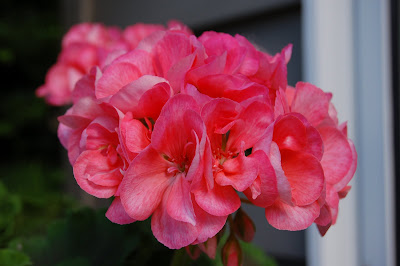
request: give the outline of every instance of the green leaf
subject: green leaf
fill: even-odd
[[[90,262],[87,258],[81,257],[77,257],[69,259],[68,259],[57,264],[56,266],[91,266]]]
[[[175,266],[188,265],[188,264],[191,260],[187,254],[184,248],[182,248],[180,249],[175,251],[170,265],[173,266]]]
[[[32,264],[29,257],[25,254],[19,251],[10,249],[1,249],[0,252],[0,265],[5,266],[21,266],[32,265]]]
[[[248,243],[241,241],[241,247],[244,254],[244,265],[265,266],[277,266],[277,265],[276,261],[272,258],[266,255],[265,252],[258,247],[251,243]]]

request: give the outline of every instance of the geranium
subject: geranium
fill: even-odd
[[[151,225],[154,236],[167,247],[176,249],[184,247],[194,259],[202,251],[214,259],[221,231],[226,223],[230,224],[230,235],[222,250],[224,264],[239,264],[241,260],[240,240],[251,241],[255,232],[254,222],[240,207],[242,202],[256,205],[265,211],[266,218],[271,225],[280,230],[303,230],[315,222],[323,235],[337,220],[339,199],[345,196],[351,187],[347,185],[355,173],[357,156],[353,143],[347,137],[347,125],[338,123],[336,111],[331,102],[331,95],[308,83],[298,83],[295,88],[287,86],[287,64],[291,55],[291,44],[274,56],[259,50],[243,37],[208,31],[197,39],[187,27],[174,21],[166,28],[156,25],[147,26],[139,24],[127,28],[121,36],[111,40],[129,40],[129,48],[124,52],[109,53],[106,61],[79,59],[96,65],[77,82],[72,94],[73,106],[60,119],[59,138],[67,150],[77,183],[88,193],[97,197],[114,199],[106,214],[111,221],[122,225],[151,218]],[[64,38],[64,43],[88,42],[91,30],[83,27]],[[241,198],[237,192],[243,192],[248,199]]]

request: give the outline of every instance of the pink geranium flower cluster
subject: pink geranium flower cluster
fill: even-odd
[[[111,59],[136,48],[139,42],[153,32],[166,29],[163,25],[153,24],[144,24],[140,23],[127,27],[123,31],[117,27],[107,27],[101,24],[82,23],[74,26],[67,32],[62,41],[61,52],[56,63],[51,67],[46,76],[45,80],[45,84],[38,88],[36,92],[37,96],[45,98],[46,102],[51,105],[61,106],[71,103],[73,95],[73,90],[77,81],[84,75],[94,66],[104,67]],[[169,24],[169,28],[180,27],[185,27],[178,22],[172,21]],[[185,29],[190,32],[187,28]]]
[[[309,83],[299,82],[294,88],[287,85],[287,66],[293,48],[289,45],[278,54],[272,55],[259,50],[244,37],[207,31],[197,38],[184,26],[176,23],[168,28],[152,26],[150,32],[140,30],[138,36],[126,33],[124,38],[134,43],[125,53],[111,49],[103,61],[85,61],[88,57],[71,54],[85,63],[95,65],[88,74],[83,75],[87,68],[83,68],[73,91],[73,106],[60,118],[59,137],[68,154],[77,183],[88,193],[99,198],[115,198],[105,215],[114,223],[126,224],[151,218],[151,225],[154,236],[167,247],[174,249],[196,245],[212,257],[215,253],[217,235],[229,220],[232,233],[223,251],[226,260],[239,260],[236,236],[249,242],[254,234],[254,225],[240,207],[243,202],[254,204],[264,210],[267,221],[274,227],[281,230],[303,230],[315,223],[323,236],[336,221],[340,199],[345,197],[350,188],[348,184],[356,169],[357,155],[352,141],[347,138],[347,123],[339,124],[330,94]],[[95,39],[93,31],[100,25],[83,25],[73,28],[64,39],[63,45],[78,43],[82,40],[102,50],[115,45],[109,29],[103,28]]]

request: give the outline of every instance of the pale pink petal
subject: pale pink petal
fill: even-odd
[[[225,216],[230,214],[236,211],[240,207],[241,203],[239,197],[233,188],[229,186],[221,186],[215,183],[213,189],[209,189],[204,180],[201,188],[193,192],[195,196],[195,199],[198,205],[209,214],[217,216]]]
[[[322,128],[318,128],[319,132],[321,135],[324,145],[324,153],[321,161],[324,171],[327,183],[334,185],[341,181],[346,175],[353,166],[353,151],[346,137],[337,129],[333,127],[324,127]],[[351,178],[346,180],[348,181],[352,178]]]
[[[330,101],[330,96],[322,91],[321,89],[311,84],[303,82],[298,82],[296,85],[296,90],[294,98],[291,107],[291,111],[299,113],[306,117],[309,122],[314,126],[317,126],[328,114],[329,105]]]
[[[117,63],[109,65],[105,70],[101,78],[97,81],[95,93],[97,98],[99,99],[114,95],[117,92],[123,87],[134,80],[138,79],[142,75],[138,69],[135,65],[127,63],[121,63]]]
[[[199,234],[199,228],[189,223],[184,222],[173,219],[167,212],[167,200],[169,196],[170,192],[170,188],[168,188],[165,194],[160,206],[156,209],[152,217],[151,224],[152,231],[154,235],[158,241],[166,246],[171,249],[179,249],[192,243],[196,240]]]
[[[285,230],[294,231],[303,230],[309,227],[320,214],[320,207],[317,202],[304,206],[291,206],[284,203],[280,201],[276,201],[273,205],[265,209],[265,214],[268,221],[272,226],[280,230]]]
[[[95,85],[96,75],[97,71],[100,71],[95,67],[93,67],[90,72],[90,74],[84,76],[79,80],[77,81],[74,89],[72,92],[72,99],[73,103],[76,103],[80,98],[89,97],[95,98],[95,90],[94,83]]]
[[[145,220],[150,216],[159,205],[165,191],[170,183],[170,179],[167,175],[167,170],[171,165],[150,145],[138,155],[127,170],[121,185],[120,195],[123,206],[129,216],[137,220]]]
[[[272,142],[271,144],[270,161],[275,171],[276,178],[277,182],[277,186],[279,194],[280,200],[287,204],[292,204],[292,191],[290,182],[288,180],[282,167],[281,155],[278,147],[276,143]]]
[[[223,71],[225,66],[226,62],[227,53],[226,52],[222,55],[217,57],[213,56],[212,56],[208,58],[208,62],[204,65],[197,67],[193,69],[188,72],[186,78],[188,83],[195,85],[198,85],[199,80],[206,77],[210,75],[218,74],[222,74]]]
[[[130,111],[135,118],[151,117],[156,120],[163,106],[171,96],[172,92],[167,80],[156,76],[145,75],[128,84],[110,98],[110,104],[111,104],[120,110],[125,113]]]
[[[198,205],[194,199],[193,201],[193,205],[196,215],[196,219],[199,231],[199,234],[197,238],[196,242],[201,243],[207,240],[207,238],[209,242],[211,237],[212,238],[223,228],[225,224],[227,219],[227,215],[223,216],[215,216],[210,214],[205,211],[199,206]]]
[[[130,47],[130,49],[135,49],[138,45],[140,41],[156,31],[160,31],[165,29],[165,27],[161,25],[155,24],[151,24],[137,23],[137,24],[130,26],[129,26],[124,30],[123,34],[123,38],[129,43]]]
[[[194,62],[195,58],[195,54],[190,54],[182,59],[171,66],[166,74],[166,76],[171,85],[175,94],[181,91],[185,84],[185,78],[187,73],[192,66]]]
[[[185,178],[182,174],[175,176],[175,180],[170,186],[170,192],[168,197],[166,206],[168,215],[175,220],[192,224],[194,226],[196,226],[196,216],[193,208],[193,204],[191,198],[190,188],[190,184]]]
[[[187,84],[181,93],[187,94],[193,97],[196,101],[199,107],[201,108],[206,104],[212,100],[214,99],[212,98],[199,92],[196,87],[191,84]]]
[[[108,209],[105,215],[111,222],[116,223],[121,225],[128,224],[135,222],[136,220],[130,217],[125,211],[123,207],[121,202],[120,197],[115,197],[112,203]]]
[[[192,53],[192,46],[190,40],[187,35],[176,32],[166,32],[162,39],[159,40],[154,48],[154,52],[155,54],[154,58],[155,62],[155,68],[158,76],[167,77],[167,74],[171,67]]]
[[[74,165],[74,175],[77,182],[80,187],[88,193],[94,196],[101,198],[108,198],[114,195],[117,190],[118,186],[122,179],[122,175],[117,167],[109,164],[107,156],[104,155],[101,150],[89,150],[85,151],[79,156]]]
[[[350,181],[353,177],[355,173],[357,166],[357,157],[358,157],[354,144],[351,140],[348,139],[349,144],[351,149],[352,155],[352,162],[350,167],[348,170],[348,171],[344,177],[336,184],[334,186],[337,191],[340,191],[345,188]]]

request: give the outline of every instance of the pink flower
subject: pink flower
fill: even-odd
[[[123,31],[123,37],[125,41],[129,45],[129,49],[132,50],[136,48],[141,40],[145,38],[153,33],[157,31],[165,30],[165,28],[163,25],[155,24],[151,24],[137,23],[137,24],[129,26]]]
[[[190,96],[182,95],[177,95],[167,102],[155,124],[151,144],[134,159],[127,171],[121,185],[121,195],[122,204],[129,216],[136,220],[144,220],[152,215],[152,227],[153,233],[158,240],[169,248],[180,248],[196,242],[200,243],[215,235],[224,226],[227,216],[222,214],[218,215],[211,215],[198,205],[199,200],[195,199],[192,190],[193,185],[203,179],[204,165],[204,154],[207,137],[205,127],[199,114],[198,108],[195,102]]]
[[[317,129],[323,141],[324,147],[324,152],[321,160],[321,164],[323,168],[326,182],[326,198],[325,203],[322,207],[320,217],[315,221],[322,235],[324,235],[331,225],[335,224],[338,213],[339,199],[345,197],[347,193],[351,188],[347,185],[352,178],[355,172],[357,163],[357,154],[353,142],[347,136],[347,123],[338,124],[337,114],[333,105],[330,101],[332,95],[328,93],[324,93],[322,90],[311,84],[299,82],[296,86],[290,107],[292,112],[298,112],[304,115]],[[290,93],[290,89],[286,90]]]
[[[105,104],[97,104],[90,96],[79,100],[65,115],[60,117],[59,136],[63,144],[68,150],[69,158],[74,170],[74,175],[80,187],[90,194],[102,198],[107,198],[113,196],[116,192],[123,176],[120,170],[124,169],[125,163],[118,151],[119,139],[117,131],[119,120],[117,112],[112,107]]]
[[[70,103],[71,99],[71,93],[73,90],[76,82],[94,66],[99,66],[104,63],[109,52],[114,50],[127,49],[127,47],[122,41],[120,31],[116,28],[107,28],[100,24],[92,24],[84,23],[72,27],[63,39],[62,46],[62,50],[56,64],[50,70],[46,76],[45,84],[37,90],[37,96],[45,98],[48,103],[52,105],[64,105]]]
[[[263,200],[265,193],[263,187],[257,188],[252,187],[244,193],[256,206],[265,207],[266,217],[269,223],[276,228],[282,230],[301,230],[309,227],[320,214],[320,209],[319,200],[323,195],[325,182],[324,175],[320,161],[323,151],[322,141],[316,129],[310,125],[304,117],[295,113],[289,113],[278,118],[268,129],[259,142],[254,145],[253,151],[263,151],[268,157],[261,162],[269,173],[276,176],[279,194],[279,198],[272,203],[266,204]]]
[[[234,221],[230,218],[230,235],[221,253],[226,266],[241,264],[241,248],[235,235],[245,241],[251,241],[256,230],[250,218],[240,209],[241,201],[249,202],[264,209],[266,218],[271,225],[280,230],[303,230],[315,222],[323,235],[337,220],[339,199],[345,197],[350,188],[347,184],[355,173],[357,156],[353,143],[347,139],[347,124],[339,124],[334,106],[330,103],[331,95],[308,83],[298,83],[295,89],[287,86],[287,64],[291,56],[291,44],[273,56],[259,50],[242,36],[211,32],[207,32],[197,39],[184,24],[173,21],[167,26],[138,24],[127,28],[122,34],[117,29],[96,25],[84,24],[73,29],[64,39],[59,62],[51,69],[47,83],[67,87],[76,83],[75,90],[67,89],[47,94],[47,87],[39,90],[55,103],[72,97],[73,106],[60,118],[59,135],[60,141],[67,150],[77,183],[86,192],[100,198],[115,197],[105,216],[114,223],[125,224],[150,218],[153,235],[167,247],[174,249],[185,247],[191,256],[197,257],[201,250],[214,259],[218,241],[218,234],[227,221],[227,217],[237,211]],[[243,192],[249,200],[240,199],[238,192]]]
[[[239,241],[237,240],[235,236],[231,233],[228,238],[222,249],[222,260],[224,265],[229,266],[238,266],[242,265],[243,261],[243,257],[242,252]]]
[[[245,156],[245,150],[251,148],[272,121],[272,111],[270,107],[264,103],[255,101],[244,107],[237,103],[227,99],[216,99],[211,101],[202,108],[202,117],[206,125],[209,142],[206,146],[207,151],[205,159],[206,161],[205,178],[201,183],[197,184],[194,194],[200,206],[208,212],[215,215],[222,214],[229,215],[238,209],[240,205],[240,201],[238,196],[235,191],[244,191],[258,178],[260,171],[258,160],[259,153],[255,153],[249,156]],[[272,193],[266,197],[276,198],[276,194]],[[274,183],[274,180],[270,180],[267,176],[268,182]]]

